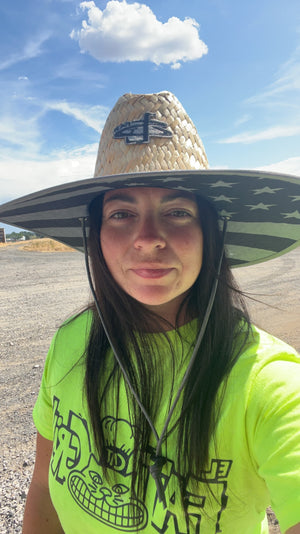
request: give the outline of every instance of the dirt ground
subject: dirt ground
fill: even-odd
[[[0,513],[0,534],[20,534],[23,510],[34,461],[35,431],[31,416],[32,409],[37,395],[45,358],[53,334],[62,321],[85,305],[89,298],[89,291],[86,279],[83,255],[77,252],[33,252],[21,250],[20,246],[0,246],[0,400],[1,404],[0,417],[0,448],[1,452],[0,495],[1,508]],[[260,265],[234,270],[243,290],[250,294],[249,305],[253,320],[258,325],[290,343],[300,351],[300,331],[299,327],[300,307],[300,279],[299,274],[300,248],[278,259]],[[280,532],[275,516],[270,510],[270,531],[274,534]]]

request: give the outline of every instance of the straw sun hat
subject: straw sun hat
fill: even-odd
[[[28,195],[0,206],[0,220],[5,223],[30,230],[62,242],[82,251],[83,245],[81,218],[88,216],[88,206],[95,197],[111,189],[133,187],[162,187],[186,191],[204,196],[214,203],[220,216],[228,220],[226,243],[227,255],[232,266],[243,266],[265,261],[287,252],[300,244],[300,179],[292,176],[258,171],[234,170],[208,170],[208,164],[204,148],[193,123],[175,96],[169,92],[165,91],[160,93],[140,95],[126,94],[120,98],[108,116],[100,141],[94,177],[54,187]]]

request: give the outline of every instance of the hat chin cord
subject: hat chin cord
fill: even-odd
[[[94,287],[89,264],[86,228],[87,217],[80,218],[82,226],[83,240],[87,275],[91,291],[99,317],[115,358],[120,368],[131,393],[137,402],[153,433],[157,442],[155,454],[150,458],[154,463],[148,467],[156,485],[158,499],[162,503],[164,508],[166,508],[165,488],[163,482],[162,468],[166,460],[161,455],[162,445],[173,413],[190,374],[205,332],[214,302],[219,280],[222,262],[224,254],[227,225],[228,217],[222,217],[223,222],[222,237],[222,247],[217,270],[216,276],[213,283],[209,299],[204,318],[199,331],[193,352],[177,393],[165,422],[162,432],[159,436],[152,421],[132,385],[129,377],[121,361],[117,351],[112,341],[107,329],[97,297]]]

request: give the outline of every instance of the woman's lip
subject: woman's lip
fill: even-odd
[[[167,275],[168,274],[174,269],[170,268],[160,268],[156,269],[150,268],[138,268],[136,269],[132,269],[133,272],[139,276],[143,278],[152,278],[150,279],[160,278]]]

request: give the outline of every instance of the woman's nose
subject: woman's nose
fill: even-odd
[[[166,242],[163,231],[158,222],[151,217],[146,217],[140,221],[134,243],[135,248],[140,249],[149,250],[157,248],[163,248],[166,246]]]

